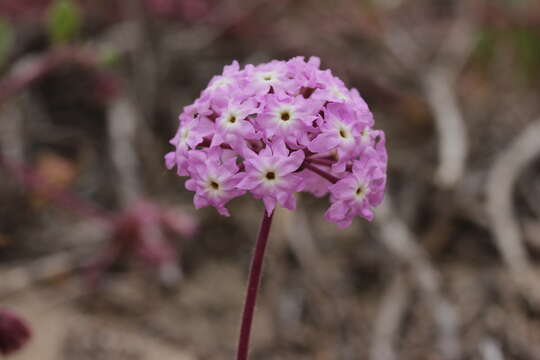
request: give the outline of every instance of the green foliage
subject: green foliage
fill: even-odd
[[[491,60],[494,54],[497,43],[497,35],[495,31],[491,29],[488,28],[480,30],[479,37],[475,50],[475,54],[484,65]]]
[[[5,63],[9,55],[11,49],[13,45],[14,37],[14,33],[9,23],[1,19],[0,20],[0,69]]]
[[[516,27],[508,29],[502,29],[486,28],[481,31],[478,43],[475,50],[475,57],[481,66],[485,66],[491,62],[497,56],[498,48],[502,47],[511,51],[519,74],[527,81],[531,80],[535,83],[540,75],[540,32],[534,28],[520,27]]]
[[[540,35],[536,29],[517,28],[512,30],[511,37],[517,54],[517,58],[526,76],[530,79],[536,79],[540,74]]]
[[[82,23],[82,18],[80,9],[77,3],[71,0],[55,0],[52,4],[48,11],[48,29],[50,38],[53,44],[65,44],[71,42],[78,36]]]
[[[121,58],[120,55],[117,50],[110,48],[112,49],[106,49],[100,52],[99,60],[100,64],[106,67],[110,68],[114,68],[118,66],[121,62]]]

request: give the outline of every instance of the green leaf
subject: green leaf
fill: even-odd
[[[14,33],[12,28],[8,22],[0,19],[0,68],[4,65],[7,60],[12,47],[14,42]]]
[[[48,29],[50,38],[53,44],[65,44],[71,42],[78,36],[82,23],[81,11],[77,3],[71,0],[55,0],[48,11]]]

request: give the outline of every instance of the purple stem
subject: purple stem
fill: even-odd
[[[306,161],[311,163],[314,164],[318,164],[326,166],[331,166],[336,162],[334,161],[329,159],[317,158],[306,158]]]
[[[335,184],[340,179],[328,173],[327,172],[313,165],[308,162],[304,162],[304,168],[308,169],[313,172],[326,179],[332,183]]]
[[[249,275],[248,284],[244,306],[239,342],[238,343],[237,360],[247,360],[248,357],[249,343],[254,311],[260,280],[265,251],[273,215],[273,213],[268,216],[265,210],[260,227],[259,234],[252,258]]]

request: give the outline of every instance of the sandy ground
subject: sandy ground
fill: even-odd
[[[83,313],[67,299],[65,289],[58,289],[50,288],[33,290],[11,298],[7,301],[3,301],[2,305],[16,311],[29,319],[34,333],[31,342],[20,352],[9,358],[15,360],[46,360],[71,359],[84,360],[88,359],[147,360],[160,359],[191,360],[196,358],[154,337],[149,336],[109,320]]]

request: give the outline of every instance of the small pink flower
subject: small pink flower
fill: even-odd
[[[253,117],[260,112],[255,101],[251,100],[247,100],[243,102],[236,98],[232,99],[223,98],[216,101],[216,107],[219,111],[220,115],[215,119],[215,132],[210,146],[213,147],[226,143],[238,151],[242,151],[244,145],[246,140],[254,140],[260,137],[256,132],[250,120]]]
[[[355,160],[353,164],[352,173],[337,182],[329,187],[332,199],[332,204],[325,214],[326,219],[337,223],[339,227],[346,227],[350,225],[354,216],[360,216],[371,221],[373,218],[373,208],[380,204],[383,198],[385,183],[386,179],[384,169],[373,153],[366,154],[361,160]]]
[[[287,68],[286,63],[274,60],[274,61],[256,66],[251,65],[247,65],[245,69],[248,81],[247,89],[256,96],[261,96],[266,94],[273,90],[274,92],[279,91],[284,91],[291,88],[294,84],[287,75]]]
[[[324,115],[324,119],[320,118],[318,122],[321,133],[308,145],[309,150],[313,152],[326,152],[337,148],[341,159],[343,154],[349,153],[355,149],[357,141],[363,128],[367,126],[367,123],[356,117],[354,112],[344,105],[339,103],[331,103],[326,108]]]
[[[234,61],[231,65],[225,66],[222,74],[213,77],[210,81],[207,87],[203,92],[203,96],[206,95],[225,93],[229,92],[229,90],[234,91],[234,87],[238,82],[242,80],[243,75],[240,71],[238,62]]]
[[[271,214],[277,203],[291,210],[295,209],[296,203],[294,193],[301,190],[302,186],[302,177],[294,173],[301,165],[305,157],[303,151],[298,151],[290,152],[283,141],[279,141],[276,143],[268,146],[257,154],[249,149],[244,152],[245,158],[246,173],[237,186],[242,189],[249,190],[257,198],[262,198],[266,208],[267,213]]]
[[[305,144],[309,141],[308,137],[308,133],[314,131],[313,127],[313,123],[316,118],[317,113],[320,109],[322,104],[314,103],[305,99],[302,96],[292,97],[282,94],[270,94],[265,97],[266,105],[263,111],[256,119],[258,125],[263,131],[266,138],[271,139],[276,136],[284,140],[289,146],[297,148],[299,144]]]
[[[236,176],[238,169],[235,157],[227,157],[227,151],[219,148],[214,148],[209,150],[197,150],[191,152],[190,165],[190,171],[192,178],[186,182],[186,188],[196,192],[194,200],[195,207],[199,208],[210,205],[215,207],[221,215],[229,216],[229,211],[225,208],[225,204],[230,200],[245,193],[238,185],[240,178]]]
[[[193,107],[186,107],[186,111],[179,116],[180,125],[179,132],[170,140],[170,144],[176,146],[176,151],[167,154],[165,158],[167,168],[172,169],[176,164],[177,168],[177,172],[179,176],[188,176],[189,172],[187,171],[188,163],[188,151],[196,148],[196,146],[203,142],[205,137],[211,135],[214,131],[214,124],[209,119],[198,112],[196,107],[192,106]]]
[[[312,56],[306,63],[304,58],[299,56],[291,59],[287,63],[288,77],[294,79],[295,82],[298,89],[310,89],[323,88],[324,84],[321,80],[319,74],[320,59]]]
[[[354,105],[353,99],[348,88],[344,84],[340,79],[333,76],[330,70],[320,72],[319,78],[321,86],[313,93],[313,98],[327,101],[337,103],[346,103],[349,105]]]

